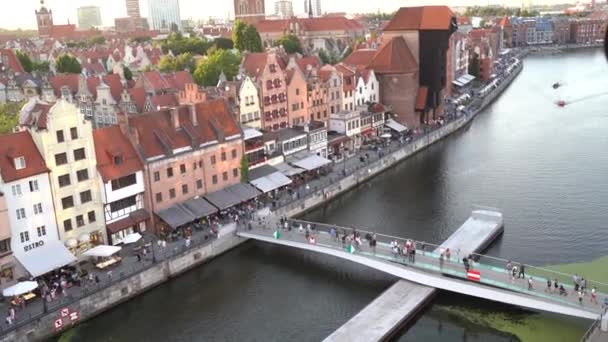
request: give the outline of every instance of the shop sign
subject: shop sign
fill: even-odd
[[[57,318],[59,319],[54,320],[54,327],[57,331],[62,329],[63,323],[63,322],[62,318]]]
[[[31,244],[27,245],[24,246],[24,251],[27,252],[36,248],[44,246],[44,241],[42,240],[35,242]]]

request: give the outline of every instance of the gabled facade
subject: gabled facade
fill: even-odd
[[[380,99],[380,85],[378,80],[374,71],[370,69],[371,70],[364,70],[358,73],[357,74],[357,82],[355,98],[355,102],[356,106],[361,106],[365,105],[369,103],[377,103]]]
[[[97,171],[99,175],[102,202],[109,244],[118,245],[129,234],[137,232],[144,232],[149,215],[144,208],[144,192],[145,188],[143,172],[143,167],[135,150],[128,139],[123,133],[118,125],[104,128],[93,131],[97,164]]]
[[[44,104],[33,101],[25,105],[20,118],[20,126],[28,130],[47,165],[50,170],[50,181],[53,201],[60,240],[75,254],[79,254],[98,244],[104,244],[107,240],[103,219],[102,205],[96,169],[96,159],[91,122],[86,120],[75,105],[62,99],[54,104]]]
[[[307,85],[306,80],[298,65],[290,60],[286,73],[287,75],[287,96],[289,112],[289,120],[291,127],[301,125],[309,120],[308,110]]]
[[[5,201],[5,208],[8,219],[7,226],[0,228],[9,229],[9,246],[0,236],[0,248],[3,252],[12,251],[15,256],[21,256],[43,246],[50,241],[57,241],[58,237],[55,213],[49,179],[49,171],[29,132],[27,131],[0,136],[0,191],[3,195],[0,201]]]
[[[245,77],[238,90],[238,94],[240,114],[240,123],[253,128],[262,128],[261,113],[259,96],[258,92],[258,88],[254,82],[252,81],[250,77]]]

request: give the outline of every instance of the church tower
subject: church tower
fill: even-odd
[[[251,24],[253,24],[265,19],[265,7],[264,0],[234,0],[235,19]]]
[[[52,33],[53,23],[52,10],[48,10],[44,5],[44,0],[40,1],[41,6],[40,10],[36,10],[35,12],[37,19],[38,32],[40,37],[50,37]]]

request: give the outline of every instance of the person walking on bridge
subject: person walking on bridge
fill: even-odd
[[[506,264],[506,268],[507,274],[508,274],[510,279],[514,278],[513,277],[513,272],[512,274],[513,266],[510,259]]]
[[[518,278],[525,279],[525,269],[524,264],[520,264]]]

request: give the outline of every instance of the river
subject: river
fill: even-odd
[[[608,97],[591,95],[608,91],[608,66],[600,50],[575,52],[561,55],[527,57],[523,72],[496,102],[485,110],[466,128],[321,208],[305,215],[305,219],[373,229],[379,232],[438,243],[444,240],[467,219],[474,205],[497,207],[504,212],[506,233],[488,250],[490,254],[536,265],[559,264],[593,260],[606,255],[608,211],[608,111]],[[73,341],[319,341],[355,314],[395,281],[392,277],[332,258],[254,242],[249,243],[97,317],[64,334],[62,340]],[[505,305],[442,292],[424,312],[394,339],[401,341],[506,341],[529,340],[574,341],[581,336],[589,322],[546,314],[530,313]],[[554,102],[561,98],[570,103],[564,108],[557,107]],[[550,85],[557,81],[564,83],[562,88],[553,91]]]

